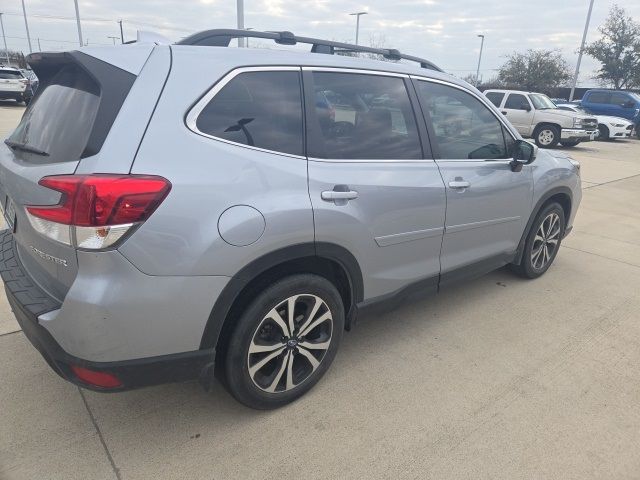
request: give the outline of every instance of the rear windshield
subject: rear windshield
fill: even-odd
[[[0,70],[0,79],[19,79],[23,78],[22,74],[19,72],[8,70]]]
[[[9,139],[9,141],[35,148],[48,154],[37,156],[31,153],[16,149],[15,154],[33,162],[44,163],[53,163],[79,160],[88,142],[100,103],[100,88],[91,77],[77,66],[70,65],[61,69],[46,85],[26,111],[20,123]]]

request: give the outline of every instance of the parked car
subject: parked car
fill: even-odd
[[[29,95],[29,101],[32,99],[36,92],[39,84],[39,80],[33,71],[28,69],[24,69],[20,71],[27,80],[28,80],[27,91]]]
[[[632,122],[623,118],[603,115],[594,115],[598,122],[598,133],[597,140],[614,140],[617,138],[629,138],[633,134],[634,126]],[[592,115],[592,113],[580,106],[573,104],[557,104],[559,109],[570,111],[587,115]]]
[[[18,102],[28,103],[30,99],[28,88],[28,81],[19,70],[11,67],[2,66],[4,67],[0,67],[0,99],[12,99]]]
[[[597,89],[592,89],[585,92],[580,103],[582,107],[598,115],[605,115],[624,118],[634,123],[636,135],[640,138],[640,95],[634,92]]]
[[[420,294],[435,293],[455,282],[506,265],[525,278],[537,278],[548,270],[572,226],[581,198],[579,164],[560,152],[544,152],[525,140],[486,98],[465,82],[444,73],[427,60],[382,50],[272,32],[249,33],[279,43],[314,43],[313,51],[361,50],[419,62],[422,67],[336,55],[276,50],[222,48],[243,31],[213,30],[197,34],[172,45],[144,43],[51,54],[35,53],[27,58],[41,82],[40,91],[0,150],[0,198],[8,228],[1,236],[0,269],[9,301],[26,336],[61,376],[77,385],[99,391],[119,391],[146,385],[199,378],[207,387],[215,372],[238,401],[255,408],[276,408],[302,396],[320,379],[334,359],[344,330],[352,327],[358,316]],[[334,100],[339,106],[333,119],[341,128],[321,128],[333,117],[325,111]]]
[[[597,121],[593,116],[571,113],[558,109],[554,103],[544,94],[529,92],[509,90],[488,90],[483,93],[510,121],[523,137],[532,137],[538,146],[544,148],[554,148],[560,143],[565,147],[572,147],[581,142],[593,140],[597,134]]]

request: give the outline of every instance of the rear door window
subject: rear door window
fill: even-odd
[[[403,78],[375,75],[332,72],[313,72],[313,85],[315,89],[316,101],[311,116],[310,122],[318,127],[318,135],[309,136],[309,155],[316,158],[337,159],[422,159],[422,151],[413,111]],[[322,103],[316,100],[322,97]]]
[[[510,94],[505,103],[504,108],[507,109],[522,110],[526,110],[531,107],[525,95],[519,94]]]
[[[300,74],[296,71],[242,72],[225,85],[202,110],[196,120],[196,127],[200,132],[213,137],[236,143],[278,152],[303,156],[303,124]],[[326,102],[324,98],[318,97],[319,103]]]
[[[628,95],[620,93],[612,93],[611,96],[610,103],[617,106],[623,106],[628,103],[631,99]]]
[[[500,105],[505,95],[505,93],[501,92],[489,92],[484,95],[489,99],[489,101],[497,107],[500,107]]]
[[[78,67],[71,65],[61,69],[49,82],[26,111],[20,123],[8,140],[17,144],[28,146],[46,153],[46,155],[35,156],[31,153],[16,149],[14,154],[26,157],[30,160],[46,163],[54,163],[79,160],[82,156],[89,139],[100,103],[100,87],[88,74]]]

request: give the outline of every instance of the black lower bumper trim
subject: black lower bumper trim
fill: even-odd
[[[203,372],[209,372],[214,361],[214,349],[202,350],[138,359],[113,362],[93,362],[70,355],[60,346],[46,328],[39,324],[38,315],[60,308],[60,304],[45,293],[33,282],[23,268],[16,253],[11,231],[0,232],[0,273],[4,281],[7,298],[17,320],[26,336],[55,372],[70,382],[91,390],[106,392],[112,392],[165,383],[185,381],[198,379]],[[96,371],[106,372],[116,375],[122,383],[121,387],[107,389],[87,384],[78,379],[71,369],[71,364]]]

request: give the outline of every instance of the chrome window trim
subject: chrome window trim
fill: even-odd
[[[345,67],[331,67],[309,66],[303,66],[302,71],[332,72],[345,73],[360,74],[364,74],[380,76],[384,76],[402,78],[408,78],[411,76],[408,74],[403,74],[395,72],[391,72],[376,70],[360,69]]]
[[[207,91],[204,95],[188,112],[185,118],[185,123],[188,129],[201,136],[231,145],[237,146],[257,151],[299,159],[306,159],[305,155],[298,155],[256,147],[228,140],[205,133],[198,129],[197,124],[197,119],[201,113],[211,100],[232,80],[237,76],[243,73],[252,72],[272,72],[285,71],[302,72],[299,66],[256,66],[254,67],[240,67],[233,70],[223,77]],[[304,123],[304,110],[303,106],[304,100],[301,93],[301,106]],[[303,150],[304,148],[304,133],[303,135]]]
[[[505,119],[497,115],[494,111],[495,106],[485,97],[463,87],[450,82],[416,75],[410,75],[411,79],[436,83],[455,88],[469,94],[479,100],[499,122],[503,125],[514,141],[521,139],[514,135],[513,127],[506,123]],[[465,161],[484,162],[489,161],[493,162],[498,161],[508,161],[508,159],[497,159],[493,160],[487,159],[437,159],[437,161]],[[506,94],[502,101],[504,102],[507,97]]]

